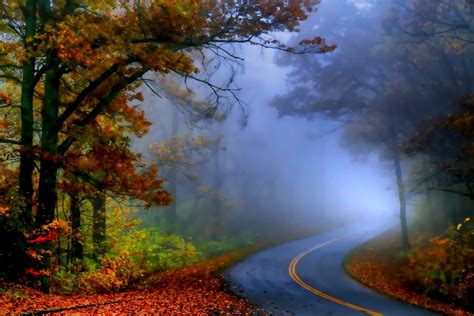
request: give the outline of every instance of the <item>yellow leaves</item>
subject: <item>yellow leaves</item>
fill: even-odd
[[[115,0],[81,0],[80,3],[85,5],[91,10],[96,10],[104,12],[109,12],[112,10],[116,9],[117,5],[117,1]]]
[[[53,25],[49,25],[45,28],[45,32],[36,36],[36,40],[42,42],[39,52],[45,52],[53,50],[57,51],[58,57],[65,63],[71,65],[80,65],[84,67],[89,68],[97,63],[98,52],[92,48],[91,44],[95,42],[103,32],[102,25],[99,20],[91,21],[83,14],[78,14],[74,16],[68,16],[63,20]]]
[[[3,217],[9,217],[11,212],[11,208],[10,207],[2,206],[0,204],[0,216]]]
[[[48,224],[43,226],[42,229],[48,231],[59,231],[65,233],[69,233],[71,228],[69,223],[66,221],[62,219],[55,219],[50,223]]]
[[[462,223],[458,223],[456,227],[456,230],[459,231],[460,231],[463,226],[468,223],[471,219],[470,217],[465,217]]]

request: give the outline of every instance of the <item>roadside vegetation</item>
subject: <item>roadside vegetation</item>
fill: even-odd
[[[256,312],[255,308],[245,300],[234,295],[227,290],[222,274],[223,270],[247,254],[257,249],[259,247],[251,247],[231,252],[213,259],[204,261],[191,267],[169,270],[165,272],[152,274],[147,278],[139,277],[140,283],[130,290],[130,283],[127,291],[117,291],[117,289],[103,288],[104,281],[112,281],[115,285],[119,281],[126,281],[122,275],[116,275],[103,277],[97,275],[88,279],[85,288],[90,294],[79,289],[70,289],[72,295],[46,294],[25,285],[10,283],[4,285],[0,294],[0,313],[56,313],[60,314],[69,313],[115,313],[212,314],[238,314],[247,315]],[[96,294],[98,289],[109,294]],[[95,284],[94,291],[90,291]],[[122,287],[126,284],[121,282]]]
[[[453,1],[400,0],[396,1],[364,1],[364,5],[351,1],[342,1],[322,8],[321,13],[327,16],[318,28],[328,40],[339,44],[336,51],[320,58],[306,56],[301,59],[280,57],[279,65],[292,67],[287,80],[293,89],[275,98],[272,104],[281,116],[303,117],[317,122],[322,118],[333,122],[334,127],[328,134],[341,129],[342,145],[358,159],[369,160],[376,154],[393,176],[393,188],[397,196],[398,242],[390,239],[386,243],[371,243],[356,254],[349,268],[352,274],[363,282],[403,300],[435,306],[437,301],[446,303],[444,311],[452,312],[458,307],[473,312],[474,283],[473,274],[473,255],[474,143],[474,2],[465,0]],[[309,27],[294,37],[295,43],[309,31]]]
[[[455,226],[451,226],[441,235],[418,235],[413,231],[415,238],[412,249],[403,251],[397,239],[397,231],[393,230],[366,243],[349,254],[345,262],[346,271],[356,280],[385,294],[410,303],[448,315],[472,315],[474,311],[473,295],[474,291],[474,272],[473,251],[474,230],[470,218],[466,218],[464,222]]]

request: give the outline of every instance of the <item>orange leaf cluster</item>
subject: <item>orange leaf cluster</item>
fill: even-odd
[[[158,169],[154,167],[138,170],[143,166],[138,155],[133,153],[125,146],[116,145],[112,146],[97,144],[85,152],[83,151],[71,151],[65,156],[66,164],[65,169],[67,173],[80,175],[90,181],[89,183],[67,182],[63,184],[64,188],[69,192],[94,192],[96,186],[105,187],[111,192],[119,196],[131,196],[136,198],[145,202],[147,207],[153,205],[166,205],[172,202],[171,196],[163,187],[164,180],[158,178]]]

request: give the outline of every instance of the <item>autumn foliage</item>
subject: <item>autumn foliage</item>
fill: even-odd
[[[223,269],[253,249],[247,249],[233,252],[191,267],[170,271],[157,275],[150,279],[146,289],[142,289],[114,294],[64,296],[56,295],[47,295],[24,286],[9,284],[0,295],[0,313],[12,312],[17,313],[48,311],[63,313],[137,313],[206,315],[213,314],[234,314],[247,315],[255,312],[255,308],[245,300],[232,295],[226,289],[221,273]]]
[[[473,279],[473,264],[472,225],[469,219],[457,227],[450,227],[444,236],[438,237],[419,237],[411,251],[401,251],[396,238],[396,232],[391,231],[369,242],[358,249],[349,257],[346,263],[346,269],[353,278],[381,292],[401,300],[439,312],[451,315],[472,315]]]
[[[319,0],[281,1],[214,1],[180,0],[126,1],[67,0],[59,1],[23,0],[3,2],[0,8],[0,128],[0,238],[13,241],[0,247],[0,276],[39,285],[45,291],[72,291],[75,287],[90,292],[100,292],[124,290],[139,282],[144,275],[190,264],[196,261],[197,253],[193,245],[176,236],[163,236],[157,233],[138,229],[130,217],[132,204],[142,209],[168,205],[174,202],[157,167],[172,160],[189,161],[179,149],[168,155],[157,155],[159,160],[149,165],[132,148],[132,140],[145,136],[151,124],[140,105],[145,87],[169,97],[182,89],[174,82],[195,81],[211,91],[209,99],[197,103],[196,111],[208,118],[217,115],[223,100],[236,99],[235,91],[215,84],[204,68],[206,58],[224,58],[228,62],[240,62],[241,58],[229,51],[232,44],[249,44],[296,54],[323,53],[336,49],[319,36],[290,47],[275,39],[272,33],[279,31],[297,31],[299,25],[317,6]],[[196,139],[178,147],[206,145],[204,139]],[[168,149],[164,144],[156,150],[165,153]],[[181,99],[192,101],[193,92]],[[138,230],[126,229],[129,224]],[[122,248],[113,247],[121,241]],[[120,225],[115,219],[122,217]]]
[[[457,227],[450,227],[447,231],[444,236],[431,238],[427,240],[421,240],[409,256],[408,264],[403,268],[408,281],[420,292],[453,304],[466,307],[472,312],[474,304],[474,241],[473,226],[470,222],[470,218],[466,218],[464,223],[460,223]]]

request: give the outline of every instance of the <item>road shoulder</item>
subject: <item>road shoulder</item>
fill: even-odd
[[[448,304],[423,295],[410,288],[406,281],[402,270],[406,257],[403,256],[399,246],[398,238],[399,234],[398,230],[394,229],[380,235],[357,247],[347,254],[344,261],[344,267],[346,271],[352,278],[368,287],[373,289],[383,294],[404,302],[427,309],[445,314],[463,316],[472,314],[459,307]]]

